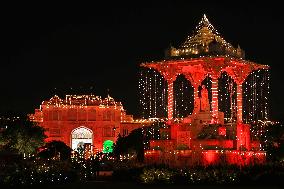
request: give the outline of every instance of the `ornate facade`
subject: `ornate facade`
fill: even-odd
[[[66,95],[64,100],[55,95],[49,100],[43,101],[39,109],[36,109],[34,114],[30,115],[30,119],[39,123],[39,125],[46,129],[47,141],[56,140],[62,141],[68,145],[75,151],[80,146],[84,146],[88,145],[92,151],[103,151],[107,152],[111,149],[112,143],[116,141],[119,134],[123,136],[127,135],[134,129],[141,127],[141,123],[134,120],[132,115],[127,115],[121,103],[122,102],[117,102],[109,96],[103,100],[100,96],[88,95]]]

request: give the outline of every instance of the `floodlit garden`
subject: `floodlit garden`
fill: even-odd
[[[149,185],[158,184],[165,184],[169,185],[174,184],[190,185],[203,184],[231,184],[235,185],[246,184],[279,184],[284,175],[283,147],[283,143],[267,145],[270,148],[267,163],[262,165],[246,166],[228,165],[198,166],[179,168],[173,168],[166,165],[156,164],[149,165],[143,162],[144,156],[142,134],[141,130],[136,130],[126,137],[119,136],[112,152],[102,152],[91,155],[87,159],[83,150],[79,152],[75,152],[63,142],[55,141],[44,143],[44,134],[43,129],[26,120],[19,120],[9,125],[6,129],[1,131],[0,178],[0,184],[3,186],[24,186],[51,185],[81,183],[92,181],[104,180],[110,182],[129,182]],[[275,134],[279,135],[279,130]]]

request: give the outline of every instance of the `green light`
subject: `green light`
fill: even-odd
[[[113,141],[109,140],[105,140],[107,141],[104,141],[103,146],[103,153],[109,153],[113,152]]]

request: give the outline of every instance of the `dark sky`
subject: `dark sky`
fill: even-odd
[[[272,81],[271,92],[272,118],[281,119],[284,114],[284,105],[283,94],[284,90],[283,67],[283,11],[278,4],[258,3],[245,4],[235,0],[234,6],[231,2],[226,4],[206,3],[194,4],[169,2],[165,3],[128,3],[80,4],[51,4],[13,4],[1,6],[1,26],[0,44],[1,48],[0,59],[1,64],[0,85],[1,90],[0,107],[1,112],[10,111],[26,113],[32,113],[34,109],[39,107],[40,103],[56,94],[63,98],[65,94],[84,93],[91,93],[105,97],[108,89],[111,96],[121,101],[128,113],[138,116],[138,82],[139,64],[146,60],[152,60],[163,58],[164,50],[170,43],[176,46],[180,45],[192,31],[205,13],[210,21],[226,40],[235,46],[239,44],[246,52],[247,59],[271,66],[271,77]]]

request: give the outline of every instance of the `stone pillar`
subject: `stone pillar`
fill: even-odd
[[[242,123],[242,84],[237,83],[237,123]]]
[[[216,122],[217,121],[218,123],[218,78],[214,77],[212,77],[212,89],[211,87],[212,93],[212,117],[214,122]]]
[[[168,112],[168,120],[172,120],[173,118],[173,79],[169,79],[167,80],[168,86],[168,108],[167,106]]]
[[[200,100],[198,94],[198,85],[194,85],[196,86],[193,86],[194,90],[194,105],[193,114],[195,114],[200,111]]]

